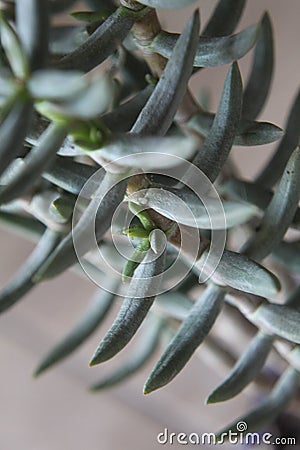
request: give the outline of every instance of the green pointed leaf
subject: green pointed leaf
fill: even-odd
[[[187,87],[192,71],[193,62],[198,38],[199,28],[199,14],[197,11],[189,20],[184,30],[175,46],[170,50],[169,59],[164,71],[147,103],[141,112],[131,131],[136,134],[145,135],[159,134],[164,135],[170,127],[179,105],[186,91]]]
[[[240,119],[242,96],[242,81],[237,63],[234,63],[231,67],[226,78],[221,98],[215,118],[209,134],[199,152],[193,160],[193,164],[203,171],[212,182],[214,182],[223,166],[227,158],[233,144],[235,135],[236,135]]]
[[[206,403],[214,403],[229,400],[238,394],[254,380],[259,374],[264,365],[271,350],[274,339],[273,337],[262,332],[259,332],[252,340],[249,346],[245,349],[230,373],[226,378],[209,396]]]
[[[269,162],[256,179],[257,183],[267,187],[271,187],[279,180],[290,157],[295,147],[299,144],[300,136],[300,129],[299,125],[300,119],[300,89],[291,108],[285,129],[285,133],[278,147],[275,151]]]
[[[60,197],[59,193],[55,191],[51,190],[45,190],[42,192],[38,193],[33,196],[29,204],[26,208],[26,210],[43,223],[51,229],[62,230],[62,225],[66,224],[67,220],[65,217],[60,214],[54,209],[52,207],[54,201],[59,199]],[[71,207],[71,213],[73,208],[74,204]]]
[[[2,14],[0,14],[0,33],[1,43],[5,52],[7,58],[14,74],[17,78],[24,79],[28,76],[29,70],[29,62],[23,49],[19,38],[16,33],[12,27]]]
[[[12,161],[19,155],[19,151],[29,127],[32,111],[32,106],[30,101],[16,100],[11,109],[1,123],[0,128],[0,174],[2,174]]]
[[[129,201],[128,206],[130,210],[139,220],[143,226],[146,230],[151,231],[156,228],[156,225],[149,215],[147,211],[142,207],[134,203]]]
[[[299,175],[300,169],[300,148],[296,148],[289,160],[279,185],[273,197],[271,202],[266,210],[257,232],[244,246],[243,251],[251,258],[258,260],[262,260],[279,244],[291,223],[295,215],[298,206],[300,191],[300,179]]]
[[[198,347],[204,340],[211,329],[220,311],[225,293],[224,290],[212,285],[205,290],[205,291],[198,301],[195,303],[188,316],[183,322],[175,336],[171,341],[147,379],[144,389],[144,393],[147,394],[167,384],[181,371]]]
[[[264,145],[275,141],[281,138],[283,134],[282,129],[271,123],[265,122],[252,122],[244,119],[240,123],[233,143],[234,145],[251,146]],[[214,120],[214,114],[202,111],[189,120],[187,126],[205,137],[208,136]]]
[[[128,237],[135,238],[143,238],[141,239],[147,238],[148,240],[149,235],[149,231],[145,230],[142,226],[130,226],[129,228],[125,229],[122,230],[122,233],[127,235]]]
[[[34,276],[39,268],[51,253],[58,243],[60,238],[59,235],[51,230],[47,230],[42,237],[32,253],[19,270],[14,276],[12,280],[7,283],[0,291],[0,313],[5,311],[21,299],[28,291],[34,287],[35,283],[33,280]]]
[[[79,321],[64,339],[63,339],[50,350],[38,365],[34,372],[34,376],[38,376],[43,372],[67,357],[89,338],[105,318],[113,305],[114,293],[99,290],[93,298],[91,302]]]
[[[241,434],[241,432],[237,426],[240,422],[244,422],[248,425],[244,433],[249,433],[254,431],[258,431],[267,424],[272,423],[285,408],[295,395],[299,386],[299,373],[292,368],[288,368],[279,379],[272,390],[271,395],[258,406],[248,413],[240,417],[227,427],[222,430],[218,433],[218,441],[221,443],[225,441],[229,436],[229,432]]]
[[[112,217],[117,207],[123,200],[126,188],[126,182],[123,180],[117,184],[119,177],[107,172],[93,198],[81,217],[72,230],[62,241],[44,265],[40,269],[36,277],[39,281],[43,279],[50,278],[55,276],[72,266],[78,261],[78,257],[82,256],[88,252],[95,244],[95,240],[99,242],[111,224]],[[74,241],[76,245],[76,252],[74,246]]]
[[[297,311],[287,306],[279,304],[264,303],[246,317],[257,326],[267,333],[283,338],[298,344],[300,343],[300,329],[299,325],[300,321],[300,312]]]
[[[198,39],[198,43],[194,61],[194,67],[209,67],[218,66],[231,63],[243,57],[254,45],[259,34],[259,25],[253,25],[235,35],[220,37],[210,37],[200,36]],[[151,50],[169,59],[173,49],[180,35],[163,31],[157,35],[150,46]]]
[[[19,37],[23,48],[30,62],[30,69],[33,70],[39,69],[44,66],[48,56],[48,41],[49,17],[48,0],[16,0],[16,23]]]
[[[51,163],[55,156],[56,151],[60,147],[68,132],[66,126],[61,126],[52,124],[43,134],[39,142],[24,159],[26,165],[21,167],[9,184],[3,187],[0,191],[0,203],[6,203],[21,195],[24,195],[32,186],[37,180],[41,174]]]
[[[118,158],[125,157],[119,164],[125,167],[142,167],[142,169],[171,167],[181,162],[181,159],[170,158],[170,156],[176,156],[185,159],[190,158],[194,153],[199,142],[193,137],[172,137],[138,136],[130,134],[117,136],[109,140],[101,149],[89,152],[89,155],[92,159],[101,164],[104,161],[114,162],[116,159],[116,164],[118,164]]]
[[[212,15],[209,20],[205,28],[202,33],[203,36],[212,37],[218,37],[222,36],[229,35],[234,31],[238,23],[243,11],[245,6],[246,0],[219,0],[214,10]]]
[[[106,9],[100,9],[102,10],[92,11],[77,11],[73,12],[70,14],[75,20],[82,21],[88,23],[98,22],[107,19],[110,13],[110,11]]]
[[[114,52],[117,47],[118,43],[123,41],[129,32],[133,25],[135,20],[139,18],[139,14],[132,11],[126,8],[120,7],[104,22],[77,48],[75,50],[64,57],[56,64],[56,67],[66,70],[78,70],[88,72],[103,62],[110,54]],[[117,35],[118,39],[114,39]]]
[[[161,275],[165,266],[165,252],[160,257],[153,259],[154,253],[149,249],[143,261],[135,271],[131,282],[128,289],[127,296],[123,302],[117,317],[99,345],[91,359],[90,365],[93,366],[112,358],[126,346],[133,337],[142,323],[150,309],[154,301],[161,282]]]
[[[113,372],[109,374],[91,387],[91,391],[99,391],[116,385],[132,375],[142,368],[155,353],[159,345],[162,332],[164,328],[164,321],[160,319],[151,317],[152,320],[145,323],[145,329],[135,349],[133,354],[128,356],[121,366],[116,368]]]
[[[72,194],[78,195],[81,191],[86,182],[97,172],[98,168],[86,164],[80,163],[68,158],[57,157],[54,162],[42,175],[46,180]],[[96,178],[100,183],[104,176],[104,171],[99,174],[101,179]],[[96,189],[96,183],[95,185],[95,191]]]
[[[280,290],[280,283],[276,276],[267,269],[250,259],[244,255],[227,250],[225,250],[218,266],[212,277],[212,281],[218,284],[232,287],[239,290],[268,298],[272,298],[277,295]],[[199,263],[207,258],[206,251],[201,258]]]
[[[146,255],[146,253],[148,250],[150,246],[149,240],[147,239],[142,239],[138,244],[135,250],[124,266],[122,273],[122,280],[123,282],[127,281],[128,278],[132,278],[136,269],[142,261]]]
[[[247,85],[246,86],[244,91],[242,117],[246,118],[251,121],[255,119],[262,109],[268,96],[271,84],[273,74],[274,56],[273,32],[269,14],[265,13],[262,20],[260,33],[255,50],[253,64]]]
[[[68,195],[59,195],[58,197],[54,199],[50,206],[50,211],[61,218],[66,221],[70,220],[72,216],[76,200],[76,198],[72,196]]]

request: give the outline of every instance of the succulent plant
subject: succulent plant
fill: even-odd
[[[87,10],[73,13],[76,25],[55,25],[55,14],[65,11],[77,2],[70,0],[18,0],[1,2],[0,27],[1,48],[0,108],[0,218],[2,223],[22,231],[37,242],[35,249],[17,273],[0,291],[0,311],[4,312],[21,300],[36,285],[71,268],[82,272],[82,267],[99,287],[87,310],[74,329],[43,358],[34,372],[37,376],[65,358],[96,330],[118,297],[124,297],[118,314],[91,359],[91,366],[111,359],[129,343],[141,326],[136,351],[124,364],[91,388],[96,391],[113,386],[137,371],[169,340],[145,383],[144,392],[149,393],[170,383],[184,367],[207,336],[225,307],[233,314],[235,310],[257,332],[224,381],[208,396],[207,403],[215,403],[231,399],[258,378],[272,349],[284,359],[286,367],[264,401],[255,409],[226,428],[234,430],[241,419],[248,424],[248,431],[258,429],[278,416],[298,391],[300,379],[300,290],[298,285],[300,265],[299,237],[292,241],[284,239],[289,228],[299,232],[300,154],[300,92],[296,97],[283,131],[274,124],[256,120],[268,97],[274,69],[272,24],[267,12],[259,22],[235,34],[235,29],[243,12],[245,0],[220,0],[206,26],[200,31],[199,11],[195,11],[180,35],[161,29],[156,9],[174,9],[193,4],[195,0],[86,0]],[[279,145],[269,162],[252,182],[239,178],[228,158],[233,145],[254,146],[278,141]],[[191,77],[205,68],[230,64],[217,111],[213,113],[197,101],[188,86]],[[237,61],[254,48],[254,55],[249,79],[243,84]],[[293,287],[283,293],[285,304],[277,302],[282,277],[289,278]],[[219,341],[213,350],[218,354],[226,352]]]

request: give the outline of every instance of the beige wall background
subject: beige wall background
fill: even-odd
[[[88,368],[88,360],[98,342],[111,322],[113,314],[108,318],[107,322],[80,350],[66,361],[37,380],[31,378],[31,373],[41,356],[70,328],[80,315],[95,288],[92,283],[71,273],[66,273],[55,280],[38,287],[14,308],[0,317],[0,348],[1,370],[0,395],[0,450],[74,450],[153,449],[161,447],[156,443],[156,435],[166,427],[171,431],[196,432],[215,431],[248,408],[253,401],[253,390],[249,389],[237,399],[224,405],[206,407],[203,400],[224,374],[214,369],[205,356],[205,346],[175,381],[163,390],[146,397],[142,393],[142,386],[151,364],[141,373],[119,387],[96,395],[87,392],[87,386],[96,381],[125,356],[121,355],[117,361],[92,369]],[[276,67],[271,96],[261,118],[283,126],[290,105],[299,85],[299,45],[300,41],[299,22],[300,0],[249,0],[239,30],[259,20],[265,9],[270,11],[275,31]],[[32,249],[32,244],[2,228],[0,237],[1,259],[0,281],[3,285],[21,264]],[[267,159],[275,145],[268,145],[263,147],[234,149],[235,158],[244,177],[251,178],[261,163]],[[206,69],[192,83],[194,92],[209,87],[212,94],[212,109],[216,108],[228,67]],[[174,30],[181,30],[193,7],[175,12],[170,18],[164,12],[161,16],[165,27]],[[217,1],[198,0],[204,24]],[[251,54],[240,61],[244,79],[246,80]],[[181,447],[173,445],[173,449]]]

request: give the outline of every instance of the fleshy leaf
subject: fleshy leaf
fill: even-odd
[[[287,306],[279,304],[264,303],[257,308],[254,312],[249,314],[247,318],[267,333],[286,339],[295,343],[300,344],[300,331],[299,327],[300,319],[300,312],[297,311]]]
[[[5,52],[7,58],[14,74],[17,78],[24,79],[26,78],[29,72],[29,62],[22,47],[20,40],[16,33],[12,27],[4,17],[2,13],[0,13],[0,33],[1,43]]]
[[[209,396],[206,403],[214,403],[229,400],[238,394],[250,383],[258,376],[272,348],[274,338],[273,337],[262,332],[259,332],[252,340],[250,344],[240,357],[230,373],[226,378]]]
[[[288,242],[283,240],[274,250],[273,248],[272,254],[276,259],[278,261],[285,267],[286,267],[293,272],[300,273],[300,241],[294,241]]]
[[[124,180],[117,184],[118,178],[107,172],[89,205],[73,229],[63,240],[44,265],[40,269],[37,275],[39,281],[46,278],[51,278],[67,269],[73,265],[78,261],[78,257],[82,256],[90,250],[96,242],[100,240],[111,224],[111,220],[116,208],[123,199],[126,188],[126,183]],[[74,241],[76,244],[76,252],[74,246]]]
[[[243,12],[246,0],[219,0],[219,1],[212,14],[205,28],[202,33],[203,36],[212,37],[217,37],[230,35],[235,29]]]
[[[170,9],[179,8],[185,7],[195,3],[196,0],[139,0],[139,3],[144,4],[142,5],[148,6],[154,8]]]
[[[72,98],[73,96],[77,95],[87,87],[87,81],[82,77],[82,73],[73,71],[66,71],[50,69],[45,70],[40,70],[33,73],[28,82],[27,86],[32,96],[36,99],[40,99],[54,101],[60,101]]]
[[[5,311],[21,299],[28,291],[34,287],[35,283],[33,280],[34,276],[39,268],[48,257],[59,242],[60,236],[51,230],[47,230],[42,237],[32,253],[19,270],[14,276],[12,280],[7,283],[0,291],[0,313]]]
[[[186,91],[187,87],[192,71],[193,61],[197,44],[200,22],[198,10],[189,20],[175,47],[170,50],[169,59],[164,71],[147,103],[141,112],[131,131],[134,133],[142,135],[150,135],[155,134],[164,135],[168,130],[171,125],[179,105]]]
[[[182,370],[197,348],[203,341],[211,329],[220,311],[225,293],[223,289],[210,285],[205,291],[200,298],[195,304],[191,310],[188,316],[183,322],[176,334],[167,347],[163,354],[150,374],[145,384],[144,393],[147,394],[167,384]]]
[[[236,202],[226,201],[221,202],[221,200],[209,197],[203,198],[203,203],[195,194],[184,192],[181,190],[169,188],[168,190],[155,188],[139,191],[132,195],[131,200],[142,205],[155,210],[164,216],[181,224],[197,228],[218,230],[219,229],[229,228],[243,223],[258,214],[258,209],[252,206],[245,204]]]
[[[70,70],[78,70],[88,72],[100,64],[116,49],[119,42],[124,40],[133,25],[135,20],[138,19],[138,13],[135,13],[126,8],[120,7],[104,22],[93,32],[91,36],[86,39],[80,46],[60,60],[56,65],[59,69]]]
[[[155,317],[145,323],[145,329],[132,355],[128,356],[121,366],[116,368],[112,373],[110,373],[99,382],[90,387],[92,391],[99,391],[113,386],[128,378],[142,368],[152,356],[158,348],[164,324],[164,321]]]
[[[158,229],[153,229],[155,230],[152,230],[149,236],[149,240],[151,248],[155,254],[160,254],[165,250],[167,243],[167,238],[165,234],[162,230]]]
[[[49,12],[48,6],[49,2],[46,0],[16,0],[16,22],[18,33],[23,49],[27,56],[30,64],[30,69],[33,70],[39,69],[43,67],[48,57],[48,46]]]
[[[239,290],[268,298],[272,298],[277,295],[280,290],[280,283],[276,276],[269,271],[269,270],[248,258],[244,255],[227,250],[225,250],[218,266],[212,276],[212,280],[217,284],[230,286]],[[206,258],[206,251],[201,258],[200,261]]]
[[[253,204],[263,211],[265,211],[271,201],[273,196],[273,192],[269,189],[255,182],[252,182],[231,178],[223,184],[220,188],[223,195],[230,196],[228,197],[235,200],[239,200]],[[292,222],[290,226],[293,228],[299,229],[300,217],[300,211],[298,206]]]
[[[243,57],[254,45],[259,34],[260,25],[253,25],[235,35],[220,37],[210,37],[200,36],[198,39],[198,43],[194,61],[194,67],[210,67],[223,65],[231,63]],[[168,59],[170,58],[173,49],[179,37],[178,34],[162,31],[154,39],[150,47],[154,52],[158,53]]]
[[[90,365],[93,366],[112,358],[126,346],[135,334],[145,318],[155,299],[156,293],[161,281],[161,273],[163,272],[165,264],[165,253],[153,260],[154,253],[149,249],[147,254],[142,262],[135,271],[131,282],[128,289],[127,295],[113,324],[100,343],[91,360]]]
[[[180,163],[180,159],[170,158],[170,155],[186,159],[190,158],[194,153],[198,145],[197,140],[192,137],[172,137],[138,136],[131,134],[130,135],[116,136],[100,149],[89,153],[90,157],[99,163],[106,161],[113,162],[121,157],[127,157],[119,162],[123,167],[141,167],[144,169],[159,167],[160,168],[173,166]]]
[[[80,163],[68,158],[57,157],[54,162],[42,175],[46,180],[72,194],[77,195],[79,194],[85,184],[92,176],[98,169],[95,167],[86,164]],[[104,171],[101,171],[100,176],[104,177]],[[101,180],[97,178],[99,183]],[[96,191],[96,184],[95,189]]]
[[[101,117],[101,121],[113,132],[117,132],[120,133],[129,131],[134,124],[138,116],[148,100],[153,90],[153,86],[150,85],[140,92],[134,97],[121,105],[117,108]]]
[[[266,210],[257,232],[244,246],[243,251],[250,257],[256,260],[263,260],[280,242],[291,223],[296,212],[298,206],[300,191],[300,179],[299,175],[300,167],[300,148],[296,148],[289,160],[279,185],[275,192],[271,202]]]
[[[32,110],[31,102],[21,100],[17,100],[0,125],[0,173],[1,175],[17,155],[19,157],[20,148],[27,132],[30,122]]]
[[[299,125],[300,119],[300,89],[291,108],[285,129],[285,133],[278,147],[264,169],[262,171],[256,179],[257,183],[267,187],[272,187],[281,176],[288,161],[295,147],[299,144],[300,136],[300,129]]]
[[[268,96],[272,80],[274,63],[273,34],[271,22],[268,13],[265,13],[262,20],[260,34],[255,49],[253,65],[247,84],[244,91],[243,102],[242,117],[246,118],[251,121],[255,119],[262,109]]]
[[[88,34],[85,26],[63,25],[65,26],[59,26],[51,27],[50,32],[50,40],[49,45],[51,54],[65,56],[65,55],[74,51],[88,39]]]
[[[246,423],[247,427],[244,433],[249,433],[255,431],[259,431],[263,426],[273,422],[285,408],[295,395],[299,386],[299,373],[295,370],[291,368],[288,368],[279,379],[275,385],[269,397],[265,400],[257,407],[247,414],[238,418],[231,424],[218,433],[218,438],[217,442],[221,443],[225,441],[229,434],[229,432],[241,434],[241,430],[236,426],[240,423]]]
[[[49,190],[44,190],[43,192],[37,193],[33,196],[29,204],[26,208],[26,210],[43,223],[50,228],[54,230],[62,230],[62,225],[66,223],[70,217],[67,219],[60,214],[56,210],[51,207],[54,201],[59,199],[60,195],[57,191]],[[73,205],[71,203],[71,211]]]
[[[113,305],[114,293],[99,290],[93,298],[91,302],[78,323],[74,327],[67,335],[66,337],[50,350],[38,365],[34,372],[34,376],[37,376],[70,355],[75,350],[91,335],[105,318]]]
[[[105,76],[99,76],[92,78],[85,88],[80,91],[76,95],[61,102],[42,101],[37,104],[37,108],[39,112],[52,120],[59,120],[60,118],[69,117],[86,120],[90,119],[107,111],[111,103],[112,98],[114,94],[114,86],[108,76],[104,75]]]
[[[271,123],[263,122],[248,121],[244,119],[239,125],[234,141],[234,145],[251,146],[264,145],[275,141],[281,138],[283,134],[282,129]],[[205,137],[208,136],[214,120],[214,114],[206,112],[201,112],[193,117],[188,123],[187,126]]]
[[[95,11],[77,11],[73,12],[70,14],[75,20],[82,21],[88,23],[90,23],[102,21],[106,19],[109,15],[110,11],[106,9],[103,8],[103,9]]]
[[[41,138],[36,147],[35,146],[24,160],[26,164],[20,167],[20,169],[15,175],[8,185],[4,186],[0,191],[0,203],[6,203],[21,195],[25,194],[37,180],[42,172],[50,165],[55,156],[56,152],[64,140],[68,132],[66,126],[50,125]]]
[[[194,159],[193,164],[203,171],[213,183],[217,177],[227,158],[233,144],[236,133],[239,125],[242,102],[242,84],[240,72],[237,63],[234,63],[230,69],[227,75],[218,109],[208,136],[200,150]]]
[[[127,281],[128,278],[132,278],[135,270],[142,261],[144,259],[145,255],[148,250],[150,246],[149,240],[147,239],[141,239],[130,258],[127,261],[123,269],[122,274],[122,280],[123,282]],[[146,231],[145,228],[144,231]]]

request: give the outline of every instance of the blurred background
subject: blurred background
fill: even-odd
[[[0,317],[0,348],[1,370],[0,397],[0,450],[65,450],[100,449],[110,450],[120,448],[128,450],[160,448],[155,438],[166,427],[172,432],[214,432],[248,409],[263,395],[263,391],[251,387],[236,399],[228,403],[208,407],[203,403],[211,390],[217,385],[228,370],[212,358],[206,344],[202,346],[182,373],[167,387],[148,396],[142,394],[143,383],[151,367],[151,363],[140,373],[118,387],[96,394],[89,393],[87,387],[98,380],[126,356],[126,351],[113,361],[94,368],[88,368],[89,358],[114,317],[115,311],[108,317],[106,322],[96,334],[71,357],[36,380],[30,376],[36,364],[49,348],[70,329],[77,320],[96,288],[90,281],[69,272],[52,281],[45,283],[34,290],[14,308]],[[300,61],[299,56],[300,33],[299,24],[300,0],[249,0],[238,30],[258,21],[266,9],[271,13],[275,35],[276,66],[271,95],[260,119],[283,126],[293,98],[299,86]],[[33,244],[1,227],[0,234],[1,262],[0,279],[2,285],[8,280],[33,248]],[[234,158],[243,176],[249,180],[273,150],[274,144],[261,147],[233,148]],[[216,109],[228,67],[205,69],[193,79],[191,85],[196,96],[204,89],[209,89],[211,94],[211,110]],[[172,13],[160,12],[163,27],[173,31],[181,31],[194,6]],[[243,342],[237,337],[233,320],[228,322],[222,315],[216,326],[220,333],[226,334],[231,342],[246,347],[247,339]],[[203,25],[217,2],[211,0],[198,0]],[[239,62],[246,81],[252,52]],[[174,443],[171,448],[182,448]]]

